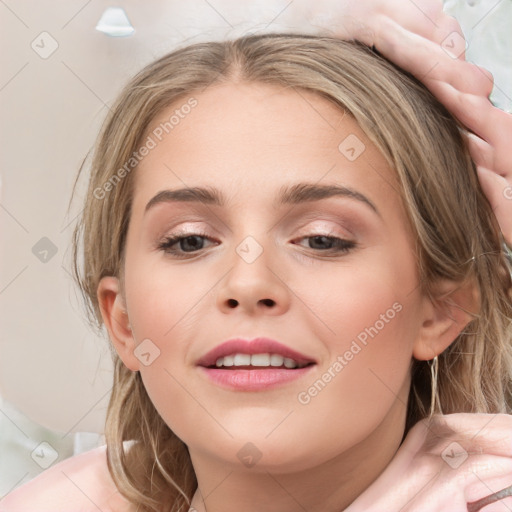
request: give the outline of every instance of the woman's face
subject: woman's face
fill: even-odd
[[[155,143],[136,169],[133,203],[126,244],[125,300],[135,345],[119,353],[130,369],[139,370],[152,402],[169,427],[188,445],[194,464],[205,461],[282,471],[306,469],[363,448],[374,458],[376,448],[390,458],[403,434],[409,383],[409,367],[423,320],[413,236],[407,222],[395,176],[385,160],[350,115],[313,93],[260,84],[220,84],[193,95],[194,101],[186,98],[159,114],[147,133]],[[207,368],[199,364],[206,354],[228,340],[267,337],[302,355],[311,363],[303,369],[252,366]],[[281,348],[259,349],[253,364],[283,364]],[[161,193],[190,187],[206,189],[223,199],[220,205],[201,195]],[[229,358],[244,349],[234,347],[220,363],[248,364],[246,357]],[[178,235],[186,238],[173,244],[168,238]],[[338,194],[325,191],[338,186]]]

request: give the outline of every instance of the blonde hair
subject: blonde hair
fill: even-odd
[[[511,274],[497,221],[481,189],[459,124],[422,84],[362,44],[329,38],[289,34],[270,34],[243,37],[232,41],[201,43],[179,49],[148,65],[125,86],[105,121],[95,147],[84,211],[76,226],[73,239],[74,275],[85,297],[89,316],[101,329],[102,319],[96,293],[99,281],[104,276],[118,276],[122,281],[125,239],[130,216],[134,171],[119,172],[142,144],[151,121],[166,107],[185,101],[207,87],[225,82],[257,82],[313,92],[349,112],[396,172],[409,221],[414,231],[422,290],[433,297],[435,281],[446,278],[460,283],[474,281],[478,290],[480,311],[438,360],[437,386],[433,395],[428,361],[412,361],[406,433],[414,423],[428,416],[432,399],[435,406],[431,412],[480,412],[495,413],[512,412]],[[186,446],[167,426],[150,401],[138,372],[128,370],[113,350],[115,373],[106,424],[107,456],[110,473],[121,493],[144,511],[184,510],[198,485]],[[127,454],[122,445],[127,439],[136,441]]]

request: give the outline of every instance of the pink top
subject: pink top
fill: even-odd
[[[108,471],[106,455],[106,444],[97,448],[67,459],[46,470],[35,478],[11,492],[5,498],[0,501],[0,512],[26,512],[30,511],[45,512],[99,512],[131,512],[135,508],[118,491]]]

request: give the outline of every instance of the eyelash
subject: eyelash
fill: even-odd
[[[185,239],[195,237],[206,238],[204,239],[212,240],[209,236],[201,232],[196,233],[180,233],[172,234],[166,237],[158,244],[157,249],[161,250],[168,254],[170,254],[174,257],[184,259],[192,256],[203,249],[187,253],[178,253],[177,249],[172,249],[172,246]],[[338,249],[330,248],[319,252],[331,254],[345,254],[354,249],[358,243],[348,240],[321,234],[314,235],[304,236],[297,240],[316,238],[323,238],[334,241],[339,247]]]

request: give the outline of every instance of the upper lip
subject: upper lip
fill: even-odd
[[[292,359],[301,365],[317,362],[315,360],[288,347],[272,339],[261,337],[250,340],[242,339],[243,338],[230,339],[215,347],[199,359],[196,364],[203,367],[215,366],[217,359],[232,354],[240,353],[247,354],[259,354],[263,353],[278,354],[284,357]]]

